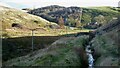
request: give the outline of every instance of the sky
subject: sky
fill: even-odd
[[[25,8],[35,8],[47,6],[52,5],[58,5],[67,7],[74,6],[83,7],[87,7],[102,6],[110,6],[117,7],[118,5],[118,3],[120,0],[0,0],[0,4],[5,4],[3,5],[9,6],[20,9]]]

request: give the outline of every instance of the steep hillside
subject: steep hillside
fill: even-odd
[[[120,39],[119,34],[120,36],[120,27],[119,29],[120,25],[120,18],[112,21],[108,24],[107,24],[104,26],[98,29],[96,33],[96,36],[91,42],[92,45],[91,46],[95,49],[95,53],[93,55],[96,60],[95,61],[95,66],[118,66],[120,65],[119,62],[119,54],[120,56],[119,49],[120,47],[119,46],[120,42],[119,44]]]
[[[80,66],[80,67],[84,65],[84,68],[87,64],[87,60],[85,56],[85,53],[83,49],[83,45],[88,41],[88,36],[83,36],[79,37],[76,37],[78,38],[74,37],[62,38],[58,40],[51,44],[52,45],[46,48],[42,49],[39,50],[29,54],[25,56],[20,57],[10,60],[6,61],[8,62],[3,63],[3,66]]]
[[[106,7],[105,6],[101,7],[91,7],[87,8],[81,7],[73,7],[75,6],[69,7],[63,7],[55,5],[51,5],[53,6],[49,6],[35,9],[28,12],[28,13],[39,16],[45,19],[50,21],[59,23],[59,18],[62,17],[64,21],[65,25],[70,26],[71,26],[75,27],[76,25],[76,23],[79,27],[83,27],[89,23],[94,23],[96,22],[103,25],[106,23],[107,23],[114,18],[116,18],[120,15],[119,8],[113,7],[108,7],[110,6]]]
[[[72,17],[72,18],[77,20],[78,16],[80,19],[81,12],[81,8],[79,7],[68,7],[68,8],[60,6],[55,5],[51,5],[51,6],[44,7],[35,9],[28,12],[28,13],[39,16],[47,20],[54,22],[59,23],[59,18],[62,16],[63,19],[65,24],[68,25],[69,25],[67,20],[67,19]],[[69,21],[69,24],[71,22],[70,26],[75,26],[75,23],[71,21]]]
[[[58,25],[52,22],[50,22],[40,17],[26,13],[20,10],[18,10],[16,9],[3,6],[0,6],[0,19],[1,17],[0,22],[0,26],[2,26],[3,36],[4,37],[9,36],[7,35],[11,36],[15,36],[13,35],[19,36],[19,34],[23,34],[23,33],[28,35],[30,33],[30,29],[40,28],[39,29],[39,31],[44,31],[48,30],[49,27],[53,25],[55,27],[60,27]],[[14,27],[18,27],[19,28],[14,28]],[[29,31],[29,33],[25,33],[28,32]]]
[[[0,6],[0,10],[1,18],[3,25],[2,23],[3,27],[3,31],[4,29],[8,29],[12,28],[12,24],[15,23],[17,23],[25,27],[30,28],[32,29],[33,27],[33,29],[39,27],[39,26],[44,27],[45,25],[50,23],[51,22],[45,20],[45,19],[29,14],[25,13],[20,10],[18,10],[6,7],[2,6]]]

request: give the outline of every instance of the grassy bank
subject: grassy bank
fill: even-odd
[[[2,44],[3,46],[2,47],[3,51],[2,56],[3,54],[3,59],[4,61],[12,58],[18,57],[24,55],[25,55],[31,52],[31,47],[32,45],[31,40],[32,40],[31,36],[26,36],[28,37],[23,37],[9,38],[2,39]],[[38,49],[36,50],[44,48],[48,46],[56,40],[62,37],[58,36],[34,36],[34,48],[35,50]]]
[[[33,52],[33,53],[28,54],[28,55],[17,58],[10,60],[9,60],[3,64],[6,66],[79,66],[81,67],[83,62],[85,61],[81,60],[86,58],[82,56],[84,55],[80,55],[83,54],[84,54],[83,47],[83,45],[87,42],[88,38],[88,36],[81,36],[79,37],[70,37],[62,38],[56,41],[49,46],[43,49],[38,50]]]

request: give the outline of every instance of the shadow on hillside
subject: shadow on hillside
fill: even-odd
[[[3,59],[2,57],[3,62],[8,60],[14,58],[25,55],[31,52],[32,50],[31,51],[32,43],[32,37],[31,36],[26,36],[24,37],[10,38],[8,38],[2,39],[2,55]],[[35,36],[33,37],[34,39],[34,50],[42,49],[47,47],[51,45],[52,43],[61,38],[66,37],[72,37],[70,36],[75,37],[81,35],[86,35],[89,33],[77,33],[75,34],[69,34],[58,36]]]
[[[28,36],[24,37],[10,38],[2,39],[2,55],[3,59],[2,57],[3,61],[5,61],[9,59],[21,56],[25,55],[31,52],[32,51],[31,48],[32,44],[31,40],[32,42],[32,37],[31,36]],[[48,46],[58,39],[62,37],[63,36],[35,36],[33,37],[34,39],[34,50],[36,50],[44,48]]]

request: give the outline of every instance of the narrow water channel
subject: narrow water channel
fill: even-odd
[[[94,59],[92,54],[93,50],[92,52],[91,47],[90,45],[87,45],[85,49],[86,53],[86,54],[88,57],[88,63],[89,67],[87,68],[93,68],[94,63]]]

